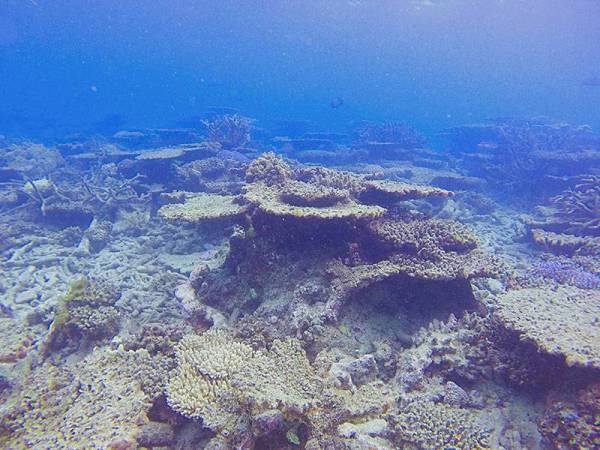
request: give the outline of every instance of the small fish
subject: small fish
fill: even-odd
[[[340,107],[344,104],[344,99],[340,97],[336,97],[330,102],[330,106],[331,108],[336,109]]]
[[[587,78],[582,81],[582,85],[586,86],[599,87],[600,87],[600,76],[594,76]]]

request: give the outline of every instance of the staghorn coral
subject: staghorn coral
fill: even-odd
[[[509,291],[496,297],[497,309],[495,314],[505,327],[520,334],[522,339],[532,342],[542,351],[551,355],[558,355],[564,358],[567,365],[600,368],[600,324],[598,320],[600,313],[600,296],[597,290],[585,290],[566,286],[554,290],[539,288],[532,288]]]
[[[565,232],[583,236],[600,236],[600,176],[589,175],[582,177],[575,186],[552,198],[551,201],[555,209],[554,213],[550,220],[553,222],[558,222],[562,225],[561,227]]]
[[[175,192],[163,197],[173,200],[182,201],[182,203],[169,204],[161,207],[158,212],[158,215],[169,221],[196,223],[213,220],[220,220],[233,218],[242,215],[246,208],[238,203],[236,196],[228,196],[213,194],[181,192]]]

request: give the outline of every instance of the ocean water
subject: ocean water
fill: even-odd
[[[2,0],[0,10],[0,449],[505,449],[600,449],[600,2],[594,0],[446,0],[142,1]]]

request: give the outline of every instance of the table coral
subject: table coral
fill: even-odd
[[[550,354],[563,356],[568,365],[600,368],[600,324],[598,320],[600,316],[600,292],[596,290],[585,290],[566,286],[555,290],[532,288],[510,291],[497,297],[497,316],[504,326],[519,333],[522,339],[533,342],[541,351]]]
[[[290,196],[289,192],[282,191],[280,187],[270,187],[262,183],[254,183],[246,187],[244,198],[249,202],[256,205],[262,211],[272,216],[306,219],[330,220],[341,219],[370,219],[382,216],[385,210],[378,206],[364,205],[349,199],[331,204],[331,201],[325,202],[323,206],[315,206],[315,195],[309,192],[309,188],[304,190],[304,199],[300,202],[297,197],[292,200],[293,204],[289,203]],[[312,206],[298,206],[299,203],[308,204]],[[323,204],[323,202],[316,201],[317,204]]]
[[[168,199],[183,201],[183,203],[176,203],[163,206],[159,209],[158,214],[166,220],[180,222],[197,223],[205,221],[227,219],[235,217],[244,213],[245,207],[237,203],[236,196],[228,196],[213,194],[197,193],[177,192],[168,195]]]

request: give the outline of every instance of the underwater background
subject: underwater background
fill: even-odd
[[[89,130],[114,115],[130,127],[169,126],[195,116],[209,106],[230,106],[261,120],[282,118],[313,120],[324,128],[340,128],[355,120],[403,120],[430,136],[445,128],[492,117],[541,115],[600,126],[599,89],[584,82],[599,76],[600,5],[595,0],[503,1],[293,1],[152,1],[74,1],[4,0],[0,6],[0,69],[2,76],[0,117],[4,133],[27,133],[50,139],[66,132]],[[339,97],[344,99],[344,108],[330,109],[330,101]]]
[[[0,0],[0,449],[312,450],[469,449],[591,450],[600,448],[600,4],[597,0],[304,0],[284,1]]]

